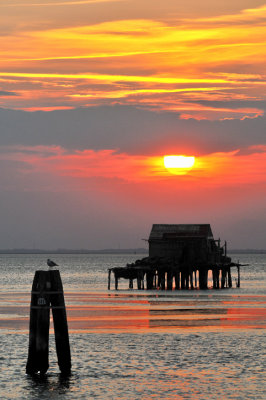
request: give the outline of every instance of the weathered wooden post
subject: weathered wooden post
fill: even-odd
[[[208,288],[208,268],[206,267],[202,267],[204,268],[199,269],[199,285],[200,289],[204,289],[203,290]]]
[[[71,359],[68,332],[66,313],[63,290],[60,274],[58,270],[53,270],[49,271],[36,271],[32,286],[31,303],[28,359],[26,367],[26,373],[31,375],[36,373],[45,374],[49,367],[48,359],[49,337],[50,313],[50,304],[53,314],[54,328],[57,354],[60,371],[64,374],[69,374],[71,369]]]
[[[147,290],[149,290],[153,289],[153,281],[154,275],[153,271],[147,271],[146,274],[146,280]]]
[[[225,287],[226,281],[226,271],[225,267],[222,267],[222,271],[221,282],[221,288],[223,289]]]
[[[195,268],[194,273],[195,286],[197,289],[197,268],[196,270]]]
[[[158,271],[159,287],[162,289],[160,290],[165,290],[165,271],[164,269],[159,271]]]
[[[142,288],[142,275],[140,270],[138,270],[137,273],[137,286],[140,291]]]
[[[40,374],[45,374],[49,367],[48,357],[49,339],[50,309],[50,301],[47,284],[48,282],[48,271],[36,271],[33,282],[31,296],[30,321],[30,325],[28,359],[26,367],[26,374],[34,374],[40,372]]]
[[[58,360],[58,364],[61,372],[66,375],[70,374],[71,368],[71,358],[69,341],[67,319],[65,304],[64,299],[63,287],[61,279],[59,270],[55,270],[53,271],[49,271],[51,284],[50,299],[52,311],[55,336],[56,348]]]
[[[238,274],[237,285],[238,289],[240,286],[240,265],[237,265],[237,270]]]
[[[172,270],[168,270],[167,273],[167,290],[172,290],[173,274]]]
[[[110,290],[111,280],[111,269],[109,269],[108,272],[108,290]]]
[[[175,278],[175,290],[181,289],[180,288],[180,271],[178,271],[180,270],[176,271],[174,276]]]
[[[232,288],[232,284],[231,269],[229,265],[227,273],[228,275],[228,287],[231,288]]]
[[[186,284],[185,273],[183,269],[181,271],[181,289],[185,289],[186,288]]]
[[[118,290],[118,280],[117,271],[114,271],[115,279],[115,290]]]

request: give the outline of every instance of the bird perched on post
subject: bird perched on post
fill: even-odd
[[[54,269],[52,268],[59,265],[57,264],[53,261],[51,259],[47,259],[47,265],[49,266],[49,270],[52,269]]]

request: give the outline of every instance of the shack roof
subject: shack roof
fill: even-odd
[[[210,224],[153,224],[149,237],[149,241],[172,238],[185,237],[205,237],[213,240],[213,236]]]

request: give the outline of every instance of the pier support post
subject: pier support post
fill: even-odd
[[[165,290],[165,272],[164,270],[162,271],[158,271],[158,285],[161,290]]]
[[[186,287],[186,282],[185,273],[183,269],[181,272],[181,289],[185,289]]]
[[[238,289],[240,286],[240,267],[238,264],[237,269],[238,275],[237,284]]]
[[[172,271],[168,270],[167,273],[167,290],[172,290],[172,287],[173,275]]]
[[[232,268],[228,267],[228,287],[231,288],[232,288],[232,280],[231,273],[231,269]]]
[[[193,289],[194,289],[193,278],[193,271],[190,271],[189,274],[190,288]]]
[[[221,282],[221,288],[223,289],[225,287],[226,281],[226,271],[224,267],[222,267],[222,271]]]
[[[118,290],[118,277],[115,271],[115,290]]]
[[[204,290],[208,288],[208,269],[206,268],[202,269],[200,269],[199,272],[199,285],[200,289]]]
[[[175,290],[181,289],[180,288],[180,271],[176,271],[174,276],[175,278]]]
[[[153,285],[154,273],[151,271],[147,272],[146,275],[147,289],[149,290],[153,289]]]
[[[108,273],[108,290],[110,290],[111,278],[111,271],[109,268]]]
[[[195,288],[197,288],[197,269],[196,271],[195,269],[194,274]]]
[[[137,276],[137,284],[138,290],[141,290],[142,288],[142,278],[141,273],[142,272],[138,271]]]

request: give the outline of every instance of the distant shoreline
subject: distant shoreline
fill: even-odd
[[[80,249],[48,249],[50,250],[44,249],[0,249],[0,254],[141,254],[148,255],[148,249],[142,248],[137,248],[135,249],[100,249],[96,250]],[[266,249],[228,249],[228,254],[266,254]]]
[[[102,249],[98,250],[78,249],[42,249],[0,249],[0,254],[148,254],[148,250],[144,248],[138,248],[134,249]]]

